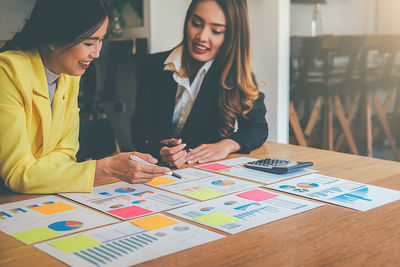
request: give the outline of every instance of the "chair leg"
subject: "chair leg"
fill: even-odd
[[[310,136],[319,117],[322,104],[323,100],[322,96],[319,96],[316,100],[311,114],[305,130],[304,132],[305,136],[309,137]]]
[[[365,124],[366,130],[366,150],[367,148],[366,154],[368,157],[372,157],[372,142],[373,144],[372,133],[371,114],[371,107],[369,95],[369,92],[365,92],[365,120],[366,126]]]
[[[349,126],[350,127],[353,120],[356,114],[359,107],[359,102],[361,94],[361,92],[358,92],[355,96],[354,100],[347,118]],[[339,150],[341,147],[345,138],[345,134],[341,133],[338,138],[335,147],[335,151],[339,151]]]
[[[391,134],[389,126],[386,119],[386,113],[381,103],[379,95],[375,91],[374,96],[374,102],[378,117],[381,124],[385,133],[387,139],[388,139],[392,152],[394,156],[397,161],[400,161],[400,156],[398,152],[396,147],[395,142]]]
[[[327,102],[327,134],[328,150],[333,150],[333,121],[332,102],[332,98],[330,97],[328,97]]]
[[[343,109],[341,102],[338,96],[335,96],[334,99],[335,101],[336,113],[342,128],[347,141],[353,154],[358,155],[359,155],[358,151],[353,138],[350,128],[349,123],[346,118]]]
[[[307,146],[307,143],[300,125],[297,114],[295,110],[294,106],[292,102],[290,102],[289,109],[290,107],[289,114],[289,120],[293,130],[296,138],[300,146]]]
[[[389,112],[391,106],[393,102],[395,90],[395,88],[392,88],[389,92],[388,96],[386,98],[384,103],[383,108],[385,112],[385,113]],[[379,135],[379,131],[381,131],[377,128],[375,128],[373,132],[373,138],[377,137]],[[393,111],[395,112],[397,111]],[[397,113],[393,113],[395,114]],[[392,121],[393,123],[393,120]]]
[[[393,111],[393,115],[391,121],[391,123],[393,131],[393,135],[396,139],[398,130],[397,128],[399,115],[400,115],[400,92],[399,88],[397,88],[396,93],[396,98]]]

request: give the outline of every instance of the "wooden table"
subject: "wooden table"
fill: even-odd
[[[400,266],[400,200],[366,212],[362,212],[330,204],[287,218],[267,224],[203,245],[173,254],[141,264],[141,266],[323,266]],[[310,160],[314,162],[315,168],[323,174],[398,190],[400,190],[400,163],[310,148],[273,143],[266,143],[263,147],[253,152],[251,156],[260,157],[271,157],[295,160]],[[24,245],[15,239],[0,232],[0,266],[64,266],[64,264],[30,245]],[[0,192],[0,204],[31,198],[36,196],[16,194],[8,191],[3,188]]]

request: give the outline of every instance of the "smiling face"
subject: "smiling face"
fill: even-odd
[[[226,20],[223,10],[220,7],[214,0],[206,0],[198,3],[191,16],[186,26],[187,40],[187,44],[189,53],[192,57],[194,59],[201,62],[205,62],[214,59],[223,43],[225,38]]]
[[[92,35],[87,39],[69,48],[65,46],[57,47],[50,48],[51,52],[49,56],[44,58],[44,62],[47,68],[51,71],[58,74],[64,73],[70,75],[75,76],[79,76],[83,75],[85,71],[89,66],[94,59],[99,57],[100,51],[102,47],[102,42],[106,33],[107,28],[108,24],[108,18],[106,18],[100,28]]]

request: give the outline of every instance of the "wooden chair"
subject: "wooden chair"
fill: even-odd
[[[322,104],[322,98],[318,97],[315,101],[314,106],[310,113],[310,103],[313,99],[310,99],[308,83],[309,79],[321,79],[321,75],[318,74],[311,77],[311,71],[315,69],[315,62],[318,58],[322,43],[322,37],[292,37],[291,40],[290,53],[291,51],[290,60],[291,72],[290,77],[291,99],[289,107],[289,120],[296,139],[300,146],[307,146],[307,140],[310,136],[315,126],[318,119],[319,110]],[[295,105],[297,106],[297,110],[303,110],[301,118],[309,118],[307,122],[305,123],[300,123],[298,112],[296,110]],[[302,124],[306,126],[302,128]],[[306,130],[303,132],[303,128]]]
[[[393,132],[396,126],[395,115],[392,119],[392,128],[388,121],[388,115],[393,105],[393,115],[399,113],[400,107],[399,108],[400,95],[398,91],[400,84],[400,75],[396,73],[394,64],[395,58],[400,50],[400,36],[396,35],[385,35],[381,36],[377,54],[379,63],[377,68],[368,68],[368,61],[363,62],[363,78],[365,86],[366,109],[367,113],[365,117],[366,124],[370,126],[366,128],[367,142],[367,146],[371,148],[369,155],[372,155],[372,147],[373,139],[377,137],[380,128],[382,129],[391,149],[395,159],[400,162],[400,156],[397,150]],[[372,127],[372,117],[370,109],[370,102],[372,97],[375,110],[380,127]],[[384,90],[387,93],[384,101],[382,102],[380,95]]]
[[[302,52],[299,56],[301,64],[298,64],[299,70],[298,78],[292,83],[291,90],[292,100],[290,106],[290,123],[297,139],[300,145],[307,145],[307,140],[320,117],[322,106],[324,106],[323,134],[325,147],[332,151],[334,147],[334,112],[333,103],[336,108],[336,116],[339,124],[351,149],[352,153],[358,154],[357,148],[339,96],[349,85],[353,78],[353,74],[362,42],[362,37],[356,36],[329,36],[309,38],[304,38]],[[310,110],[308,122],[303,131],[294,104],[295,100],[299,97],[309,102],[308,98],[315,99],[313,106]],[[345,64],[337,64],[336,59],[339,57],[348,59]]]

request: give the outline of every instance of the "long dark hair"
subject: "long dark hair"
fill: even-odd
[[[224,41],[217,54],[214,63],[217,69],[221,71],[220,86],[218,105],[222,119],[222,124],[218,130],[221,136],[228,136],[232,134],[234,130],[236,118],[240,115],[244,116],[253,108],[253,101],[258,98],[258,90],[253,76],[251,71],[250,52],[250,41],[247,5],[246,0],[214,0],[221,8],[225,14],[226,22],[225,36]],[[186,75],[190,77],[196,69],[194,61],[189,53],[187,45],[187,26],[198,3],[205,0],[192,0],[190,5],[186,14],[184,30],[184,37],[182,43],[183,47],[182,62],[183,69]]]
[[[70,45],[72,46],[81,42],[89,37],[99,29],[108,15],[106,9],[101,0],[37,0],[29,18],[20,32],[16,33],[12,39],[7,42],[0,50],[2,52],[9,50],[20,50],[27,51],[38,48],[44,45],[50,45],[59,46]]]

